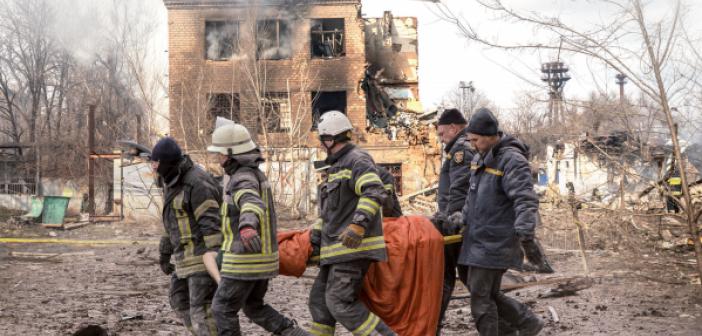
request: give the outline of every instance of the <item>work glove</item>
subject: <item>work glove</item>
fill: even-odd
[[[221,270],[223,261],[224,251],[220,250],[219,250],[215,259],[218,269]]]
[[[321,249],[319,245],[317,244],[312,244],[312,252],[311,257],[319,257],[320,255],[320,251]]]
[[[465,227],[463,214],[459,211],[456,211],[447,218],[443,225],[443,233],[446,235],[453,235],[461,233]]]
[[[365,228],[360,225],[351,223],[353,224],[349,224],[339,237],[340,242],[341,241],[342,245],[348,248],[354,249],[359,247],[365,234]]]
[[[444,223],[445,223],[447,219],[445,215],[441,212],[437,211],[433,216],[429,218],[429,219],[435,227],[435,228],[441,232],[443,229]]]
[[[159,260],[159,264],[161,269],[164,274],[168,275],[172,274],[175,270],[175,266],[170,261],[171,255],[169,254],[160,254]]]
[[[261,253],[261,242],[260,237],[257,231],[251,227],[247,226],[239,230],[239,237],[244,249],[244,251],[252,253]]]
[[[536,239],[532,236],[520,236],[520,241],[526,257],[528,262],[534,266],[538,272],[543,273],[553,273],[554,271],[548,262],[542,248]]]

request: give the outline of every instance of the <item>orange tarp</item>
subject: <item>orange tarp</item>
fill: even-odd
[[[422,216],[407,216],[405,217],[384,219],[384,231],[389,259],[387,263],[374,263],[369,270],[364,281],[362,297],[372,311],[382,319],[397,333],[402,336],[423,336],[436,334],[443,282],[443,253],[444,239],[427,218]],[[309,230],[303,231],[282,232],[278,234],[280,261],[280,274],[299,277],[304,273],[308,257],[311,253]]]

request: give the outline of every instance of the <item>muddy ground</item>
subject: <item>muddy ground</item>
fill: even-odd
[[[157,264],[157,243],[161,228],[158,223],[125,223],[97,224],[69,231],[50,230],[37,226],[0,223],[0,237],[52,237],[77,239],[138,240],[152,243],[102,246],[81,245],[0,243],[0,335],[70,335],[84,325],[95,324],[107,328],[112,335],[187,335],[170,308],[167,299],[168,277],[162,274]],[[589,251],[589,269],[595,281],[594,286],[569,297],[542,299],[537,296],[548,291],[550,286],[539,286],[513,291],[508,294],[531,305],[548,323],[542,335],[702,335],[702,291],[694,275],[693,254],[687,249],[667,250],[659,249],[658,237],[649,233],[634,232],[627,243],[608,244],[609,232],[600,247]],[[304,278],[279,277],[273,280],[267,299],[270,304],[305,325],[309,319],[306,302],[315,269],[310,269]],[[476,335],[467,298],[452,300],[444,335]],[[547,250],[557,273],[552,275],[522,273],[527,279],[579,275],[583,273],[580,255],[570,250]],[[242,325],[245,335],[267,335],[243,316]],[[21,255],[17,252],[48,253],[64,253],[50,258]],[[546,223],[557,224],[563,222],[558,213],[550,217],[548,213],[544,215]],[[560,322],[554,322],[549,306],[556,311]],[[455,292],[455,296],[465,296],[465,288]],[[632,242],[638,245],[630,249]]]

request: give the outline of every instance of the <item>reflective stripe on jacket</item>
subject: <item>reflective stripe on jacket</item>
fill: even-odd
[[[384,202],[386,195],[383,183],[378,175],[375,164],[369,154],[363,150],[351,144],[347,144],[342,150],[328,158],[327,163],[331,166],[327,170],[327,177],[320,190],[320,201],[322,222],[320,264],[325,265],[360,259],[383,261],[387,260],[387,256],[383,234],[381,206]],[[361,244],[357,249],[348,249],[339,242],[338,238],[351,222],[365,227],[365,234]]]
[[[226,193],[231,196],[232,203],[223,203],[222,210],[222,230],[225,238],[221,248],[224,252],[221,273],[225,277],[242,280],[252,280],[269,279],[277,276],[279,264],[276,234],[276,215],[270,186],[266,177],[258,168],[244,166],[238,168],[231,177]],[[261,240],[261,253],[251,253],[245,252],[239,237],[239,231],[247,225],[258,232]]]

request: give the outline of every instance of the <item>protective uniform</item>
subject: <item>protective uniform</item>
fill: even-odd
[[[666,207],[669,212],[677,213],[681,210],[677,201],[673,198],[682,196],[682,180],[679,173],[677,169],[673,169],[670,174],[666,182],[667,182],[670,195],[666,197]]]
[[[379,176],[383,183],[386,194],[385,201],[382,205],[382,211],[383,217],[388,217],[395,218],[403,216],[400,203],[395,188],[395,178],[388,170],[381,166],[376,166]]]
[[[313,322],[309,333],[316,335],[334,335],[336,322],[340,323],[354,335],[395,335],[390,328],[366,307],[359,299],[363,279],[371,263],[375,261],[387,261],[387,256],[382,228],[382,217],[380,209],[386,195],[374,162],[368,153],[347,142],[352,126],[346,117],[340,112],[332,111],[322,115],[319,125],[319,137],[333,137],[335,142],[340,141],[345,143],[344,147],[338,152],[328,155],[326,162],[329,166],[326,179],[320,189],[321,220],[312,233],[312,243],[320,245],[320,271],[310,292],[309,307]]]
[[[224,235],[222,246],[223,258],[220,272],[222,277],[213,301],[213,309],[219,335],[241,335],[238,313],[242,308],[246,316],[269,332],[279,335],[309,335],[305,331],[296,326],[293,321],[285,317],[263,301],[267,291],[269,280],[278,274],[278,249],[276,235],[276,215],[270,186],[267,179],[258,167],[263,161],[260,152],[252,141],[248,132],[242,125],[233,124],[220,127],[213,134],[213,144],[207,150],[228,155],[229,159],[224,166],[225,172],[231,177],[225,192],[231,197],[232,203],[222,202],[222,231]],[[251,240],[243,234],[248,231],[256,238]]]
[[[519,335],[537,335],[543,326],[543,321],[531,312],[527,306],[503,294],[500,290],[500,285],[503,274],[509,268],[522,269],[523,254],[520,243],[532,239],[538,219],[538,198],[534,190],[530,166],[528,161],[529,153],[528,147],[513,137],[497,133],[497,121],[489,110],[481,109],[472,118],[467,131],[475,134],[500,136],[499,142],[483,154],[476,154],[471,163],[470,189],[463,211],[466,224],[459,264],[469,266],[467,278],[471,295],[471,311],[480,335],[504,335],[503,322],[514,328],[518,329]],[[495,133],[481,134],[486,128],[492,128]],[[477,129],[475,124],[486,125]]]
[[[441,167],[437,200],[439,214],[435,215],[445,219],[451,215],[462,210],[467,195],[470,175],[470,163],[474,154],[466,137],[466,130],[464,129],[456,135],[455,139],[445,145],[445,158]],[[436,334],[440,334],[441,327],[456,281],[456,271],[458,267],[459,279],[464,279],[467,268],[457,263],[461,248],[462,241],[458,238],[446,242],[444,249],[444,278],[440,319],[440,324]],[[455,235],[459,232],[448,232],[442,227],[436,227],[445,236]]]
[[[169,293],[171,305],[189,330],[196,336],[217,335],[210,305],[217,285],[207,272],[202,257],[205,252],[216,251],[220,248],[222,237],[220,230],[219,207],[221,195],[212,176],[200,168],[195,166],[189,157],[185,156],[172,166],[176,171],[172,174],[163,174],[171,178],[161,182],[164,189],[163,221],[165,233],[160,242],[161,264],[165,273],[170,274],[169,264],[172,254],[175,261],[175,271],[172,275]]]

